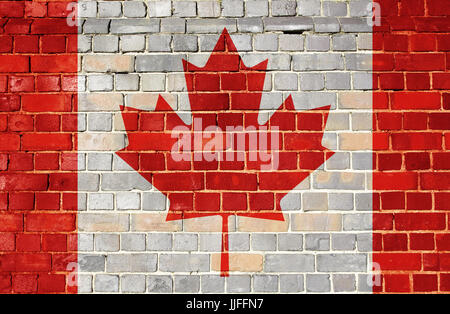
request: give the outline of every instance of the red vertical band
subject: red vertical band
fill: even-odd
[[[77,232],[76,228],[77,190],[77,28],[69,26],[66,19],[66,2],[24,1],[0,1],[0,293],[76,293],[76,276],[71,272],[76,270]]]
[[[450,292],[450,233],[449,229],[450,209],[450,95],[448,91],[450,87],[450,2],[439,0],[377,0],[381,7],[381,25],[374,27],[373,40],[374,96],[373,100],[374,112],[374,172],[373,181],[374,195],[373,236],[374,263],[378,263],[382,271],[383,286],[374,291],[387,293],[402,292]]]

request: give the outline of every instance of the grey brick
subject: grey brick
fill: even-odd
[[[344,32],[372,32],[372,27],[368,25],[367,20],[366,18],[353,17],[349,18],[341,17],[339,19],[341,26],[341,30]]]
[[[353,112],[351,118],[352,116],[352,130],[360,131],[362,130],[367,131],[371,131],[372,129],[372,114],[368,112]],[[354,80],[354,84],[355,86],[355,82]]]
[[[345,2],[324,1],[322,5],[323,7],[323,14],[326,16],[336,17],[339,16],[346,16],[347,14],[347,3]]]
[[[359,252],[372,252],[373,245],[372,242],[372,234],[370,233],[358,233],[357,236],[357,248]]]
[[[237,23],[237,27],[240,33],[241,32],[258,33],[263,32],[263,23],[261,19],[259,18],[254,18],[250,17],[252,18],[244,18],[238,19]]]
[[[174,35],[173,38],[173,45],[174,51],[183,51],[196,52],[198,49],[198,37],[194,35]]]
[[[333,287],[335,292],[351,292],[355,291],[356,285],[355,275],[353,274],[334,274],[332,278],[333,282]]]
[[[84,53],[89,52],[91,51],[92,43],[92,36],[80,35],[78,35],[78,47],[77,51],[80,53]]]
[[[264,51],[277,51],[278,49],[278,35],[276,34],[259,34],[254,37],[254,40],[255,50]]]
[[[167,52],[171,51],[171,45],[172,37],[169,35],[151,35],[149,36],[148,37],[148,51],[153,52]]]
[[[89,209],[92,210],[113,210],[114,207],[113,194],[107,193],[91,193],[93,194],[89,194]]]
[[[139,76],[135,74],[117,74],[115,75],[116,83],[116,90],[119,91],[138,91],[139,89]]]
[[[257,17],[268,16],[269,12],[268,0],[250,0],[245,2],[246,14],[246,16],[253,17]]]
[[[165,75],[163,74],[145,74],[141,76],[142,82],[142,87],[143,91],[164,91],[165,89]]]
[[[352,74],[353,82],[353,89],[358,90],[372,90],[373,86],[373,82],[372,73],[358,73],[356,72]]]
[[[371,230],[372,228],[372,216],[371,214],[367,214],[363,213],[365,214],[345,214],[343,217],[343,226],[344,230],[349,231],[358,231]]]
[[[373,2],[369,0],[363,0],[361,1],[353,1],[349,2],[350,10],[350,16],[355,17],[363,17],[372,15],[372,11],[369,6]]]
[[[108,36],[95,36],[93,42],[93,51],[96,52],[118,52],[119,46],[119,38],[116,36],[112,36],[106,35]]]
[[[83,114],[79,113],[78,116],[78,130],[79,132],[83,132],[86,131],[86,114]],[[79,86],[78,85],[79,92],[83,91],[84,93],[85,89],[86,81],[86,77],[82,77],[84,78],[79,78]],[[86,169],[79,169],[81,168],[77,169],[80,171],[81,171]],[[80,85],[81,83],[82,85],[81,87]]]
[[[147,2],[149,14],[149,16],[154,17],[166,17],[171,16],[172,12],[172,5],[171,1],[167,0],[160,0],[156,1],[151,1]]]
[[[81,251],[92,252],[94,249],[94,238],[93,234],[78,233],[78,250]]]
[[[328,197],[329,199],[329,204],[328,209],[331,210],[351,210],[354,208],[353,203],[353,194],[351,193],[329,193]]]
[[[210,267],[209,255],[205,254],[161,254],[159,260],[160,264],[159,267],[161,271],[174,272],[202,272],[209,271]]]
[[[120,247],[120,239],[118,234],[111,234],[104,233],[100,234],[96,234],[94,238],[95,242],[95,250],[97,251],[114,252],[119,251]]]
[[[306,288],[307,292],[330,292],[331,288],[330,279],[330,275],[324,274],[307,274],[306,277]]]
[[[236,32],[236,20],[234,19],[189,19],[187,22],[187,33],[221,33],[225,27],[229,31],[227,32],[232,33]]]
[[[336,72],[332,73],[327,73],[326,76],[326,88],[330,90],[347,90],[351,89],[351,77],[350,73],[342,72]]]
[[[194,1],[173,1],[173,14],[174,16],[183,17],[195,17],[197,14],[196,2]]]
[[[161,32],[172,33],[185,33],[186,31],[186,20],[183,18],[165,18],[161,20]]]
[[[120,279],[121,286],[121,290],[122,292],[135,293],[141,293],[145,292],[146,288],[146,280],[145,275],[131,274],[127,274],[129,275],[123,275]]]
[[[175,233],[174,235],[173,244],[174,242],[173,249],[175,251],[197,251],[198,249],[198,235],[196,234],[179,234]]]
[[[313,29],[313,22],[312,18],[308,17],[269,17],[263,18],[264,26],[264,31],[279,31],[292,32],[309,30]]]
[[[112,91],[113,89],[113,76],[109,75],[92,75],[88,76],[88,87],[89,91]]]
[[[123,35],[125,36],[120,36],[120,40],[121,50],[124,52],[140,52],[145,50],[145,36],[141,35]]]
[[[373,166],[373,158],[372,153],[359,152],[357,152],[352,153],[352,165],[353,169],[358,170],[371,170]]]
[[[105,231],[107,230],[111,230],[124,232],[129,230],[129,216],[125,214],[103,213],[100,214],[96,213],[80,213],[78,216],[78,228],[80,232],[86,231],[99,230]]]
[[[148,292],[157,293],[171,293],[173,290],[173,284],[172,277],[168,276],[160,275],[152,275],[147,277],[147,282]]]
[[[368,292],[372,293],[374,288],[372,287],[376,286],[376,280],[374,280],[372,279],[372,275],[364,274],[358,274],[358,291],[359,293],[364,292]]]
[[[320,16],[321,12],[321,0],[297,0],[297,7],[298,15],[309,16]]]
[[[132,192],[120,192],[116,194],[116,205],[118,210],[136,210],[140,209],[140,193]]]
[[[102,176],[102,189],[105,191],[130,191],[134,189],[144,190],[149,190],[151,187],[150,183],[144,179],[137,173],[104,173]]]
[[[205,234],[201,233],[200,236],[199,241],[200,251],[209,252],[217,252],[221,250],[221,244],[222,238],[221,234]]]
[[[306,91],[312,91],[323,90],[325,86],[325,82],[324,75],[320,73],[301,73],[300,76],[300,89]]]
[[[97,2],[93,1],[80,1],[78,4],[78,16],[79,18],[83,18],[96,17],[97,11]]]
[[[173,55],[158,55],[136,56],[136,70],[139,72],[168,72],[183,71],[182,63],[181,59],[186,59],[186,55]]]
[[[299,255],[295,254],[267,254],[264,267],[265,272],[309,272],[314,271],[315,266],[314,255],[309,255],[303,254]]]
[[[145,251],[146,247],[146,238],[145,234],[125,234],[125,233],[120,235],[120,245],[122,250],[127,251]]]
[[[259,233],[252,234],[251,241],[252,250],[257,251],[272,251],[276,250],[277,242],[277,238],[275,234]]]
[[[307,51],[328,51],[330,48],[330,41],[328,36],[324,36],[308,35],[306,38],[306,47]]]
[[[88,173],[79,173],[78,176],[78,190],[81,191],[98,191],[100,178],[98,174]]]
[[[253,283],[254,291],[257,292],[277,292],[278,290],[278,276],[274,275],[254,275],[253,279]]]
[[[290,210],[300,210],[301,208],[301,194],[299,193],[289,193],[283,198],[282,199],[280,204],[281,204],[282,209],[287,211]]]
[[[165,210],[166,208],[166,198],[163,194],[155,192],[148,192],[142,194],[143,202],[143,210],[160,211]]]
[[[88,122],[89,130],[92,131],[111,131],[112,129],[112,114],[108,113],[91,113],[89,114],[88,115]],[[101,81],[106,78],[113,78],[109,76],[90,76],[89,79],[94,78],[98,78],[100,82]],[[91,84],[95,84],[95,81]],[[107,158],[106,155],[105,158]]]
[[[78,292],[81,293],[91,293],[92,291],[92,276],[90,275],[83,275],[79,274],[78,277]]]
[[[289,293],[300,292],[304,291],[304,276],[302,275],[287,275],[283,274],[279,276],[280,284],[280,292],[283,293]]]
[[[314,178],[313,184],[314,188],[321,189],[334,189],[338,188],[342,190],[363,190],[365,187],[365,175],[362,173],[357,173],[335,172],[330,172],[325,174],[316,172],[313,176]]]
[[[351,254],[344,253],[340,254],[323,254],[317,255],[317,270],[320,272],[361,272],[366,270],[367,262],[365,254]]]
[[[333,250],[342,251],[351,251],[355,249],[356,245],[356,235],[354,234],[333,234],[332,237],[332,248]]]
[[[333,45],[333,50],[336,51],[355,51],[356,49],[356,36],[351,34],[341,34],[337,35],[333,35],[332,39]]]
[[[130,18],[128,19],[116,19],[111,21],[111,33],[116,34],[142,34],[159,32],[160,27],[160,19],[134,19]]]
[[[330,249],[330,235],[328,234],[306,234],[305,237],[305,250],[314,251],[326,251]]]
[[[370,33],[365,33],[361,34],[358,34],[357,39],[357,45],[359,50],[372,50],[373,48],[373,43],[372,34]]]
[[[87,210],[87,197],[86,193],[80,193],[79,191],[77,196],[78,202],[78,209],[79,211],[83,211]]]
[[[252,49],[252,39],[251,35],[247,34],[235,34],[231,35],[232,40],[234,43],[238,51],[251,51]]]
[[[154,251],[168,251],[172,250],[172,235],[169,233],[151,233],[147,235],[147,250]]]
[[[145,17],[147,13],[146,11],[147,9],[145,3],[141,1],[127,1],[123,3],[124,15],[126,17],[136,18],[141,17]]]
[[[150,254],[135,253],[131,254],[116,254],[107,256],[107,260],[106,271],[110,273],[111,272],[152,272],[156,271],[157,267],[157,254]]]
[[[241,293],[250,292],[251,290],[251,277],[247,275],[232,275],[226,278],[227,284],[227,292],[230,293]]]
[[[98,153],[92,153],[88,154],[88,168],[89,170],[100,171],[108,171],[112,170],[112,155],[110,154]],[[93,121],[94,123],[97,121]]]
[[[338,19],[337,18],[329,17],[316,17],[312,20],[314,20],[314,31],[317,33],[336,33],[340,31],[340,24]]]
[[[197,4],[197,12],[199,17],[216,17],[220,16],[221,10],[221,6],[219,2],[215,1],[198,1]]]
[[[293,56],[293,70],[296,71],[324,70],[340,70],[344,69],[344,61],[342,55],[338,54],[325,54],[320,53],[316,54],[301,54]]]
[[[324,92],[301,92],[299,93],[292,93],[292,97],[294,102],[295,108],[298,110],[303,109],[307,109],[318,108],[324,106],[329,106],[334,107],[336,103],[336,93]],[[329,135],[325,134],[324,139]],[[336,139],[336,134],[332,134]],[[328,141],[327,145],[331,145]],[[331,149],[333,149],[329,146],[326,146]],[[329,140],[329,138],[326,139]]]
[[[330,159],[326,161],[327,170],[339,170],[348,169],[350,166],[350,154],[346,152],[336,152]],[[338,119],[339,119],[343,120],[342,125],[337,128],[331,128],[334,129],[348,129],[348,115],[346,114],[340,114]],[[328,123],[327,126],[327,130],[331,130],[328,127]],[[347,116],[347,118],[343,117]]]
[[[279,35],[279,40],[278,38],[279,44],[279,49],[283,51],[303,51],[304,47],[304,36],[295,34],[281,34],[283,35]]]
[[[297,2],[294,0],[272,0],[271,3],[271,10],[272,16],[295,16],[296,14]]]
[[[233,233],[229,234],[229,249],[232,251],[249,251],[250,247],[250,235],[247,233]]]
[[[99,17],[120,17],[122,14],[122,6],[120,2],[113,2],[107,1],[109,2],[98,2],[98,11]]]
[[[187,275],[189,276],[181,275],[176,275],[175,277],[174,275],[175,287],[175,292],[188,293],[198,293],[200,288],[200,276],[196,275]]]
[[[78,254],[78,259],[79,271],[82,272],[101,272],[105,271],[105,256],[100,255],[96,255]]]
[[[278,250],[283,251],[301,251],[303,247],[303,235],[301,234],[288,234],[280,233],[278,236]]]
[[[222,0],[222,15],[226,17],[242,17],[244,14],[244,1],[240,0]]]
[[[216,275],[203,275],[205,276],[201,276],[201,292],[204,293],[223,293],[225,290],[225,277],[223,277]]]
[[[363,211],[371,211],[373,207],[373,198],[372,193],[357,193],[359,194],[355,194],[355,200],[356,210]],[[367,154],[371,154],[372,156],[372,152]]]
[[[298,90],[298,78],[296,73],[276,73],[274,77],[274,84],[275,90],[281,90],[285,91],[289,90],[296,91]]]
[[[184,74],[182,73],[169,73],[167,76],[167,90],[170,92],[174,91],[178,92],[183,91],[187,91],[186,79]]]
[[[94,287],[96,292],[118,292],[119,290],[119,277],[116,275],[97,274],[95,277]]]

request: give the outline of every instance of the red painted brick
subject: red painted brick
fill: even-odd
[[[437,291],[438,285],[437,274],[414,274],[413,277],[413,290],[416,292],[428,292]]]
[[[404,130],[427,130],[428,128],[428,113],[422,112],[404,112],[403,115],[403,126]]]
[[[217,74],[195,74],[194,77],[195,82],[194,91],[219,91],[220,89],[220,76]]]
[[[432,16],[447,16],[447,18],[450,14],[450,3],[446,1],[434,0],[427,0],[427,2],[428,14]]]
[[[409,109],[413,109],[417,110],[422,109],[439,109],[441,106],[441,95],[436,92],[398,92],[392,94],[391,103],[392,109],[398,110]]]
[[[408,51],[409,49],[409,38],[407,35],[389,34],[385,34],[384,37],[384,44],[385,51],[389,51],[390,52],[394,51],[397,52]]]
[[[22,137],[22,149],[28,150],[43,151],[49,151],[72,150],[72,134],[40,134],[36,133],[34,134],[24,134]]]
[[[33,22],[29,19],[9,19],[4,27],[4,29],[5,33],[10,34],[28,34],[30,30],[30,24]]]
[[[33,1],[34,2],[27,2],[29,1],[25,2],[25,17],[43,17],[45,16],[47,12],[47,8],[46,3],[37,2]]]
[[[400,113],[386,112],[379,112],[381,113],[377,113],[377,117],[378,127],[379,130],[400,130],[402,127],[402,114]]]
[[[400,90],[404,89],[404,75],[401,73],[381,73],[380,75],[379,73],[380,84],[380,88],[384,90]]]
[[[432,233],[411,233],[410,236],[410,249],[413,250],[434,250],[435,248],[434,234]]]
[[[444,230],[446,227],[446,219],[445,214],[435,213],[398,213],[394,215],[395,217],[395,225],[397,230],[408,230],[412,231],[425,230],[427,231],[432,230]]]
[[[273,210],[274,208],[274,194],[272,193],[250,193],[249,196],[249,207],[250,211],[269,210]]]
[[[234,211],[236,210],[241,211],[245,211],[247,208],[247,194],[245,193],[222,193],[222,209],[226,211]]]
[[[423,170],[430,169],[430,154],[425,152],[413,152],[409,153],[405,153],[405,161],[406,169],[409,170]]]
[[[17,134],[7,133],[4,133],[0,134],[0,151],[15,151],[20,149],[20,136]]]
[[[432,173],[422,173],[420,177],[421,183],[421,188],[425,190],[450,190],[450,177],[448,173],[444,172],[436,172]]]
[[[450,152],[444,152],[440,153],[434,153],[432,154],[433,158],[433,169],[438,170],[450,170]]]
[[[17,234],[16,239],[17,251],[20,252],[39,252],[41,248],[41,236],[38,234]]]
[[[62,112],[71,111],[71,104],[72,100],[71,95],[57,94],[27,94],[22,96],[22,103],[24,111],[35,112]]]
[[[415,253],[374,253],[373,256],[374,261],[377,261],[380,265],[382,270],[388,271],[391,270],[400,270],[404,271],[409,270],[421,270],[421,254]]]
[[[436,35],[434,34],[415,34],[409,36],[411,44],[411,49],[412,51],[421,52],[431,52],[436,50]]]
[[[163,191],[177,191],[198,190],[202,190],[204,187],[204,173],[176,172],[178,173],[158,173],[153,175],[153,182]],[[211,180],[207,180],[207,182],[211,182]]]
[[[437,192],[439,193],[435,193],[435,209],[440,210],[450,210],[450,193],[442,192]]]
[[[60,116],[55,114],[43,114],[39,115],[36,115],[35,120],[35,125],[36,131],[41,132],[55,132],[60,131],[60,126],[61,122]]]
[[[0,17],[23,17],[24,15],[24,2],[22,1],[0,1]]]
[[[250,174],[235,172],[207,172],[206,175],[206,188],[214,190],[219,189],[221,190],[252,191],[257,189],[257,176],[254,174]]]
[[[407,209],[410,210],[431,210],[432,208],[432,194],[430,193],[414,192],[410,192],[408,193],[407,194]]]
[[[37,91],[42,92],[55,92],[60,91],[60,80],[59,76],[48,76],[50,75],[43,76],[41,75],[37,77],[36,83]]]
[[[59,155],[56,153],[36,153],[35,156],[35,162],[34,160],[36,170],[55,170],[59,169]]]
[[[31,57],[31,71],[38,73],[72,73],[77,71],[77,58],[73,56],[55,55],[39,55]]]
[[[34,166],[33,165],[33,155],[28,153],[14,153],[9,155],[10,164],[9,166],[10,170],[18,171],[25,170],[33,170]]]
[[[66,284],[66,280],[65,275],[61,274],[40,274],[38,280],[38,292],[41,293],[49,293],[64,292],[65,290]]]
[[[0,275],[0,293],[11,293],[12,291],[12,285],[11,276],[9,275]]]
[[[8,53],[12,51],[13,45],[13,40],[12,36],[5,35],[1,35],[0,38],[1,45],[0,46],[0,53]]]
[[[64,36],[56,36],[51,35],[47,36],[42,36],[41,39],[41,51],[44,53],[62,53],[66,51],[66,37]]]
[[[21,114],[14,115],[10,114],[8,118],[8,128],[9,130],[14,132],[21,131],[33,131],[34,127],[34,121],[32,116],[31,115],[27,115]]]
[[[430,75],[427,73],[407,73],[406,76],[406,81],[407,89],[410,90],[429,90],[431,86],[430,85]]]
[[[20,96],[18,95],[0,95],[0,112],[7,112],[18,111],[20,107]]]
[[[46,18],[44,19],[38,19],[34,20],[31,29],[31,34],[77,34],[77,27],[72,26],[68,25],[66,19],[56,18],[54,19]]]
[[[432,76],[433,84],[433,88],[437,90],[449,90],[450,88],[450,73],[433,73]]]
[[[445,55],[437,53],[416,53],[414,54],[397,54],[395,57],[395,66],[396,70],[401,71],[424,71],[441,70],[445,70]]]
[[[0,232],[18,232],[23,230],[23,216],[19,214],[1,213],[0,212],[0,216],[2,223],[1,225],[0,223]]]
[[[165,115],[161,113],[142,113],[139,120],[140,126],[140,130],[145,131],[160,131],[164,130],[164,123]]]
[[[408,241],[407,234],[400,234],[397,233],[393,234],[384,234],[383,237],[383,247],[385,251],[407,251],[408,249]]]
[[[393,149],[398,150],[421,150],[442,149],[442,134],[438,133],[424,132],[422,133],[396,133],[391,135],[392,141],[392,145]]]
[[[15,249],[15,234],[13,233],[0,233],[0,251],[7,252],[16,250]],[[1,278],[0,281],[1,283]],[[1,292],[1,287],[0,290]]]
[[[221,74],[221,90],[246,90],[247,88],[247,82],[246,75],[242,73],[225,73]]]
[[[9,79],[9,87],[11,92],[33,92],[34,90],[34,76],[10,76]]]
[[[386,173],[379,172],[373,172],[373,179],[374,189],[379,190],[413,190],[417,188],[418,184],[418,177],[417,173],[411,172]]]
[[[140,164],[140,169],[143,171],[149,171],[162,170],[166,169],[165,164],[165,158],[164,154],[160,153],[142,153],[144,154],[139,154]]]
[[[37,275],[31,275],[27,274],[25,275],[14,275],[13,278],[13,291],[16,293],[32,293],[37,292]]]
[[[30,192],[26,192],[28,193],[10,193],[9,196],[9,208],[12,210],[20,210],[18,211],[27,210],[33,210],[34,208],[34,193]]]
[[[73,173],[53,173],[49,175],[49,190],[52,191],[76,191],[77,189],[77,176]]]
[[[39,50],[39,36],[33,35],[19,35],[14,37],[15,45],[13,50],[17,53],[37,53]]]
[[[75,231],[76,227],[75,223],[76,215],[72,214],[48,214],[40,213],[38,214],[27,214],[25,221],[25,227],[26,231],[31,232],[62,232]]]
[[[63,91],[71,91],[76,92],[78,89],[78,77],[75,75],[63,75],[62,77],[61,86]]]
[[[436,242],[437,250],[440,251],[450,251],[450,233],[445,233],[447,234],[436,234]]]
[[[35,197],[36,201],[36,210],[59,210],[60,208],[60,194],[58,193],[36,193]]]
[[[220,194],[218,193],[195,193],[194,198],[194,209],[197,211],[211,211],[216,212],[220,210]]]
[[[381,208],[384,210],[397,210],[404,209],[405,207],[405,193],[403,192],[384,192],[382,193],[381,194],[381,204],[382,204]]]
[[[43,234],[42,239],[42,247],[44,252],[63,252],[67,251],[67,242],[68,242],[66,234]]]
[[[8,72],[15,73],[24,72],[28,72],[29,70],[29,57],[25,56],[9,55],[0,55],[0,73],[4,73]]]
[[[402,155],[398,153],[381,153],[379,154],[378,155],[378,170],[384,171],[387,170],[400,170],[402,165]]]

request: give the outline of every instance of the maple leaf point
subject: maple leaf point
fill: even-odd
[[[183,59],[183,64],[193,123],[186,125],[160,94],[154,111],[145,111],[130,107],[121,107],[123,119],[128,138],[128,146],[116,153],[120,157],[169,199],[170,204],[166,221],[218,215],[222,217],[222,237],[221,276],[227,276],[229,270],[228,219],[231,215],[285,221],[279,201],[335,153],[321,145],[330,106],[300,112],[296,111],[291,95],[287,98],[265,124],[258,124],[258,118],[268,59],[252,67],[247,67],[243,62],[228,32],[225,28],[205,65],[201,68]]]

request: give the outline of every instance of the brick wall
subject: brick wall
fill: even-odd
[[[76,232],[77,188],[77,143],[77,40],[76,29],[67,26],[61,6],[66,7],[64,2],[9,1],[0,1],[0,293],[63,293],[76,292],[76,278],[69,277],[70,264],[77,261],[77,236]]]
[[[449,103],[449,61],[450,3],[446,1],[431,0],[403,1],[384,1],[379,1],[383,9],[382,26],[374,28],[374,128],[374,211],[373,260],[380,264],[383,277],[383,286],[375,291],[388,293],[397,292],[450,292],[450,260],[449,213],[450,207],[449,188],[449,128],[450,124]]]
[[[78,44],[80,61],[79,92],[79,212],[78,216],[80,273],[79,292],[99,292],[371,292],[367,279],[372,249],[372,73],[372,29],[365,18],[368,1],[263,1],[104,1],[81,4],[79,14],[83,21],[79,29]],[[220,277],[220,263],[222,220],[219,216],[167,221],[168,200],[129,164],[115,153],[128,145],[130,137],[124,130],[120,106],[153,112],[160,94],[185,123],[190,123],[192,103],[189,99],[182,59],[198,67],[205,65],[224,28],[228,31],[246,66],[252,67],[268,59],[267,72],[263,86],[260,118],[263,122],[291,95],[296,112],[307,112],[320,107],[331,106],[322,145],[336,153],[281,201],[285,221],[278,221],[231,216],[228,221],[229,233],[229,277]],[[205,92],[216,92],[210,83]],[[252,169],[244,168],[243,172],[252,175]],[[305,119],[303,131],[310,132]],[[245,106],[238,114],[247,112]]]

